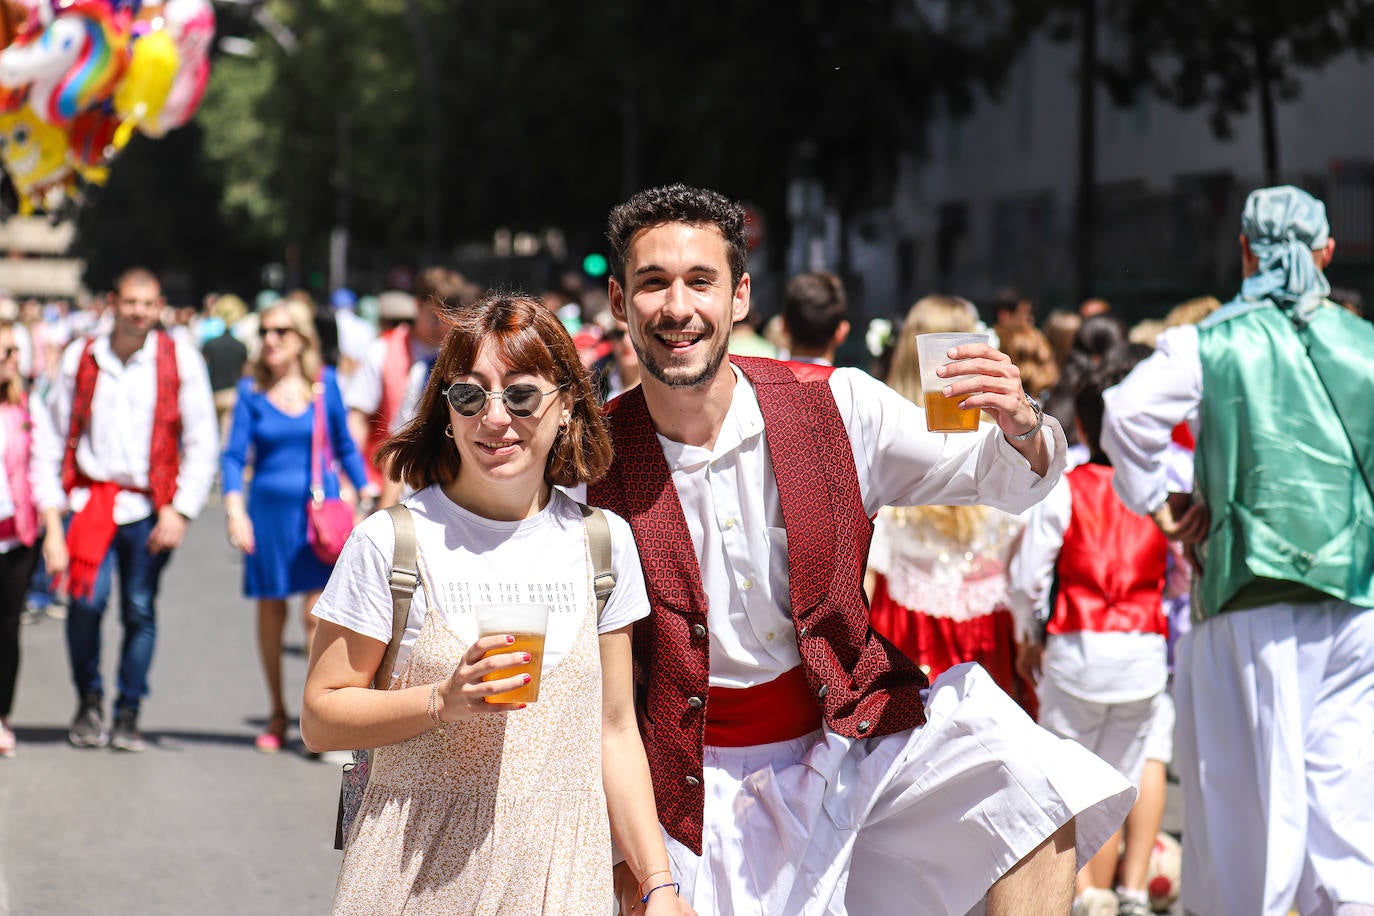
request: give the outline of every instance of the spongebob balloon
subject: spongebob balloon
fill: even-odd
[[[46,208],[55,198],[60,200],[74,180],[74,174],[68,160],[68,136],[66,132],[40,118],[25,104],[16,111],[0,114],[0,159],[16,190],[22,215],[29,215],[37,208]]]

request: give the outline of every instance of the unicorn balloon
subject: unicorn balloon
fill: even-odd
[[[120,27],[110,6],[103,0],[76,0],[59,10],[57,15],[41,32],[22,38],[0,53],[0,87],[15,88],[28,87],[28,105],[35,115],[52,125],[65,127],[80,113],[109,98],[122,76],[127,63],[125,30]]]

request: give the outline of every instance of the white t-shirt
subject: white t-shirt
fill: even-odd
[[[544,671],[551,669],[571,650],[591,599],[590,569],[580,507],[565,492],[555,489],[547,507],[532,517],[514,522],[485,519],[453,503],[438,486],[427,487],[404,501],[412,513],[420,561],[422,585],[416,590],[394,669],[399,675],[435,597],[445,625],[466,644],[478,637],[473,605],[499,603],[539,603],[552,607],[545,647]],[[375,512],[352,532],[313,614],[385,644],[391,639],[392,603],[388,582],[394,546],[394,527],[387,513]],[[607,510],[612,543],[612,565],[617,583],[598,620],[598,633],[612,632],[648,615],[649,609],[639,557],[627,522]]]

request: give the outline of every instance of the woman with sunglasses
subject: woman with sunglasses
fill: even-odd
[[[320,561],[307,543],[306,505],[311,496],[313,446],[315,379],[322,380],[328,443],[355,488],[368,485],[362,458],[347,430],[344,407],[333,370],[321,366],[312,310],[302,302],[282,300],[259,314],[261,345],[245,379],[241,380],[228,441],[220,461],[229,543],[244,554],[244,595],[256,599],[258,646],[271,708],[264,729],[255,742],[258,751],[273,753],[282,748],[289,719],[283,696],[281,662],[289,596],[303,595],[302,617],[307,653],[316,622],[310,611],[329,578],[331,567]],[[327,496],[338,496],[339,482],[333,467],[324,467],[322,479]],[[252,463],[251,497],[244,502],[245,469]]]
[[[14,757],[16,750],[16,739],[9,723],[20,661],[20,622],[28,587],[39,553],[37,545],[38,519],[30,483],[29,468],[31,439],[27,395],[20,372],[14,326],[10,321],[0,321],[0,460],[3,464],[0,468],[0,758]]]
[[[588,375],[566,330],[538,300],[498,294],[450,315],[451,323],[414,419],[379,450],[384,467],[418,491],[407,500],[418,548],[419,578],[390,683],[368,690],[392,635],[392,601],[387,584],[396,540],[391,517],[378,512],[356,528],[316,609],[319,622],[305,687],[301,733],[312,750],[375,748],[369,783],[347,844],[335,898],[335,913],[420,911],[459,914],[585,914],[610,910],[612,838],[641,883],[641,913],[692,913],[678,897],[655,811],[651,782],[633,708],[630,626],[649,612],[639,560],[627,523],[609,514],[615,587],[598,617],[589,547],[580,506],[561,489],[601,478],[611,462],[611,449]],[[474,606],[491,603],[551,605],[539,698],[528,705],[485,701],[530,679],[510,671],[529,658],[511,650],[508,635],[478,636]]]

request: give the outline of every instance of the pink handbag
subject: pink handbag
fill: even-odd
[[[334,565],[354,525],[354,513],[352,507],[337,497],[325,498],[323,483],[323,470],[334,461],[327,431],[327,418],[325,413],[323,375],[315,385],[314,412],[311,455],[311,485],[310,498],[307,504],[307,541],[319,560],[328,565]]]

